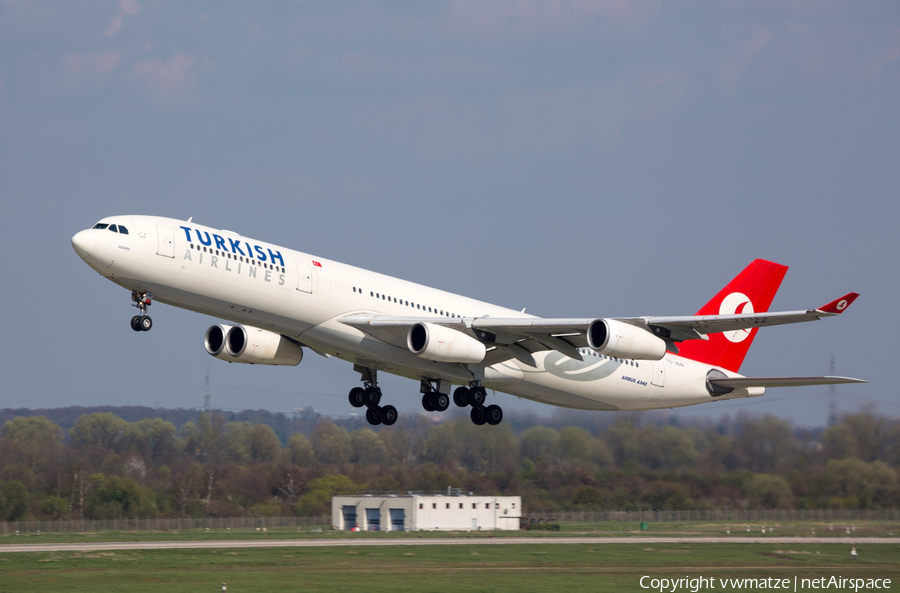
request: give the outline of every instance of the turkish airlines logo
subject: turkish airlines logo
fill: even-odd
[[[752,314],[755,312],[751,300],[744,294],[737,291],[726,296],[721,303],[719,311],[719,315],[746,314]],[[749,337],[751,328],[747,328],[733,331],[722,332],[723,336],[732,343],[737,343],[741,342]]]
[[[837,303],[836,308],[839,311],[843,311],[848,305],[847,299],[842,299]]]

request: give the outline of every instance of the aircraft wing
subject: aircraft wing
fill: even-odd
[[[402,348],[407,348],[407,336],[410,328],[417,323],[423,322],[435,323],[457,329],[466,330],[461,319],[444,319],[409,317],[404,317],[370,314],[355,314],[339,318],[340,322],[353,327],[380,340]]]
[[[449,327],[467,334],[485,343],[489,349],[484,363],[490,365],[514,358],[532,366],[536,366],[532,353],[548,350],[557,350],[575,359],[584,360],[578,349],[587,347],[587,331],[594,319],[549,319],[529,317],[517,318],[438,318],[400,317],[365,314],[358,314],[340,318],[341,322],[356,328],[376,338],[399,347],[407,348],[407,333],[415,323],[429,323]]]
[[[467,334],[485,343],[489,349],[484,364],[492,365],[514,358],[531,366],[537,366],[532,354],[539,351],[556,350],[576,360],[584,360],[578,349],[588,347],[587,333],[595,318],[540,318],[536,317],[504,318],[483,317],[469,318],[403,317],[371,314],[355,314],[340,318],[341,322],[356,328],[378,339],[406,349],[408,332],[415,323],[429,323],[449,327]],[[858,293],[850,293],[821,307],[804,311],[702,316],[666,317],[614,318],[618,321],[641,327],[671,342],[693,339],[707,339],[705,334],[763,326],[802,322],[841,314],[857,297]]]
[[[661,328],[668,331],[671,340],[680,341],[691,339],[707,339],[705,334],[738,330],[764,326],[770,326],[818,320],[824,317],[839,315],[860,295],[851,292],[821,307],[802,311],[780,312],[771,312],[744,314],[689,316],[675,317],[647,317],[621,320],[647,326],[654,333],[659,334],[654,328]]]
[[[853,378],[833,376],[825,376],[821,377],[763,377],[709,378],[708,381],[713,384],[725,388],[738,389],[752,387],[789,387],[857,383],[867,383],[867,381]]]

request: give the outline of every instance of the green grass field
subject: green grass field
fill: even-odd
[[[726,529],[730,529],[732,536],[775,537],[799,536],[846,537],[848,527],[853,537],[897,537],[900,544],[900,522],[894,521],[846,522],[783,521],[775,522],[726,523],[722,522],[654,522],[648,524],[648,530],[641,532],[639,522],[562,523],[559,532],[548,531],[480,532],[421,532],[409,533],[387,532],[335,532],[326,527],[319,531],[311,527],[291,528],[269,528],[264,532],[253,529],[214,530],[146,531],[117,531],[66,533],[47,533],[23,532],[17,536],[13,534],[0,535],[0,544],[106,542],[129,541],[162,541],[323,538],[338,539],[425,537],[516,537],[526,534],[533,537],[577,536],[639,536],[643,535],[688,536],[726,536]],[[767,533],[761,533],[764,526]]]
[[[246,550],[193,550],[21,553],[0,554],[0,593],[31,591],[172,591],[219,591],[225,581],[229,592],[300,591],[414,591],[418,593],[433,591],[513,591],[642,591],[638,582],[642,575],[673,578],[696,577],[816,578],[826,576],[892,579],[894,588],[900,581],[900,552],[894,544],[860,546],[858,562],[849,561],[849,546],[838,544],[739,544],[717,545],[700,544],[648,545],[639,543],[622,545],[579,545],[421,546],[250,549]],[[730,590],[717,582],[715,590]]]

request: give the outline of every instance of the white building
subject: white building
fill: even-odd
[[[361,530],[384,531],[407,531],[518,530],[521,516],[521,496],[487,496],[419,494],[402,495],[372,495],[336,496],[332,498],[332,524],[334,530],[351,530],[357,527]]]

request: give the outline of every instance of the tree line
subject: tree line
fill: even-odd
[[[332,420],[310,413],[289,421],[280,415],[278,433],[268,424],[197,412],[180,426],[160,417],[128,421],[112,411],[95,411],[79,415],[68,429],[42,415],[16,415],[0,427],[0,520],[126,517],[328,515],[332,495],[364,492],[445,491],[448,486],[484,495],[522,495],[525,511],[770,508],[895,508],[900,505],[900,420],[868,411],[845,415],[827,429],[805,430],[776,417],[743,414],[714,421],[681,421],[659,414],[576,414],[564,410],[549,418],[514,414],[498,427],[477,427],[462,415],[437,423],[423,415],[373,430],[356,419]]]

